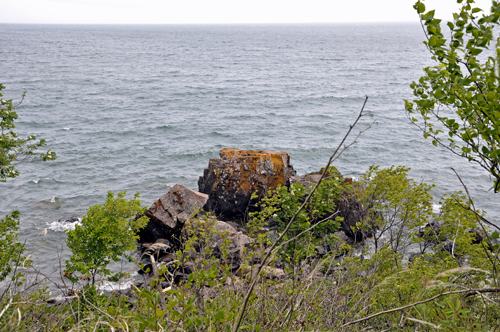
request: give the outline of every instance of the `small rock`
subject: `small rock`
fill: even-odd
[[[286,273],[281,269],[268,266],[264,266],[260,272],[264,274],[264,278],[268,280],[282,280],[286,278]],[[255,267],[253,268],[252,269],[252,275],[256,274],[257,268]]]
[[[57,221],[60,223],[69,223],[80,222],[81,220],[80,218],[73,216],[71,217],[63,217],[58,219]]]

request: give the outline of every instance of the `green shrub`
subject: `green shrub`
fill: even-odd
[[[96,275],[109,276],[113,273],[105,267],[112,261],[119,262],[122,258],[131,257],[125,253],[136,248],[137,231],[146,225],[148,218],[144,216],[136,220],[137,215],[145,210],[141,205],[138,192],[131,201],[125,199],[126,192],[120,192],[115,199],[113,192],[109,192],[104,206],[98,204],[89,208],[86,215],[82,219],[82,225],[76,225],[75,229],[67,231],[68,238],[66,242],[72,253],[70,260],[66,262],[66,272],[71,281],[75,282],[79,279],[75,276],[76,272],[91,279],[94,285]],[[121,274],[114,274],[111,279],[117,279]]]

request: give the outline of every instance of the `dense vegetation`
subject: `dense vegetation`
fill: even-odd
[[[68,234],[67,242],[73,254],[60,278],[68,285],[63,301],[55,305],[48,298],[47,280],[29,271],[29,260],[23,258],[24,246],[16,241],[19,213],[15,212],[0,221],[0,323],[4,331],[289,331],[500,331],[499,227],[487,220],[484,211],[477,211],[471,197],[462,193],[453,193],[440,198],[438,209],[433,208],[432,185],[413,181],[408,175],[409,168],[401,166],[383,169],[374,165],[356,182],[345,181],[331,165],[340,153],[357,120],[321,171],[321,180],[315,185],[296,183],[269,193],[244,227],[251,238],[236,272],[230,259],[231,241],[229,234],[216,228],[217,220],[208,214],[197,214],[185,225],[181,243],[169,263],[156,265],[152,255],[150,269],[141,261],[137,262],[145,272],[142,285],[134,285],[128,294],[103,294],[97,284],[112,274],[106,265],[127,255],[135,245],[136,233],[147,221],[135,216],[143,211],[137,196],[130,200],[125,199],[125,193],[108,194],[105,204],[90,207],[79,226]],[[419,82],[412,84],[417,100],[404,102],[409,116],[436,145],[443,145],[451,151],[478,163],[492,175],[494,190],[498,189],[498,106],[499,92],[498,56],[487,57],[485,65],[478,56],[494,41],[493,29],[500,16],[500,5],[493,1],[492,14],[476,17],[480,10],[472,7],[473,1],[456,0],[464,6],[449,25],[453,39],[447,44],[433,11],[426,12],[421,0],[415,4],[429,38],[426,43],[439,66],[424,68],[425,74]],[[23,146],[35,138],[20,140],[12,131],[14,119],[12,101],[2,101],[2,142],[1,149],[3,180],[17,175],[12,162],[20,159],[20,152],[33,157],[33,150],[46,143]],[[353,243],[339,237],[341,220],[335,210],[342,201],[355,200],[359,220],[349,231],[359,235],[360,242]],[[188,278],[175,273],[189,268]],[[440,137],[443,130],[448,130],[448,142]],[[42,155],[43,160],[53,159],[53,152]],[[128,278],[123,273],[110,279]]]

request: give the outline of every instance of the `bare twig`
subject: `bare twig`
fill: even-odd
[[[162,292],[161,286],[161,282],[156,264],[155,260],[153,255],[150,255],[150,259],[152,266],[153,272],[157,281],[156,288],[160,295],[160,301],[162,308],[162,310],[166,310],[166,305],[165,298]]]
[[[500,288],[496,288],[492,289],[471,289],[451,291],[447,292],[441,293],[425,300],[420,301],[403,306],[396,308],[376,313],[369,316],[352,321],[345,324],[340,327],[346,327],[350,325],[365,321],[382,315],[391,313],[414,307],[420,304],[426,303],[434,300],[440,297],[453,294],[467,293],[466,297],[474,295],[478,293],[493,292],[500,292]]]
[[[342,153],[346,149],[355,143],[358,137],[372,126],[374,122],[372,122],[369,126],[359,133],[351,143],[343,147],[352,130],[356,125],[361,117],[363,116],[363,112],[369,96],[366,96],[361,110],[353,124],[349,128],[346,134],[329,159],[323,171],[319,180],[306,198],[304,202],[294,214],[288,223],[280,236],[273,244],[261,263],[257,268],[252,278],[252,282],[246,294],[237,319],[232,328],[232,332],[236,332],[238,331],[245,313],[247,305],[259,276],[260,272],[273,252],[275,248],[281,241],[288,231],[298,215],[305,207],[322,181],[328,168],[334,160],[336,160]]]

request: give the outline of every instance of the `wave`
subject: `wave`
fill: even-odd
[[[59,219],[59,220],[51,222],[52,223],[46,223],[48,227],[46,227],[50,230],[58,232],[63,232],[67,230],[74,230],[77,224],[81,226],[81,218],[76,218],[77,220],[73,222],[69,222],[66,220]]]

